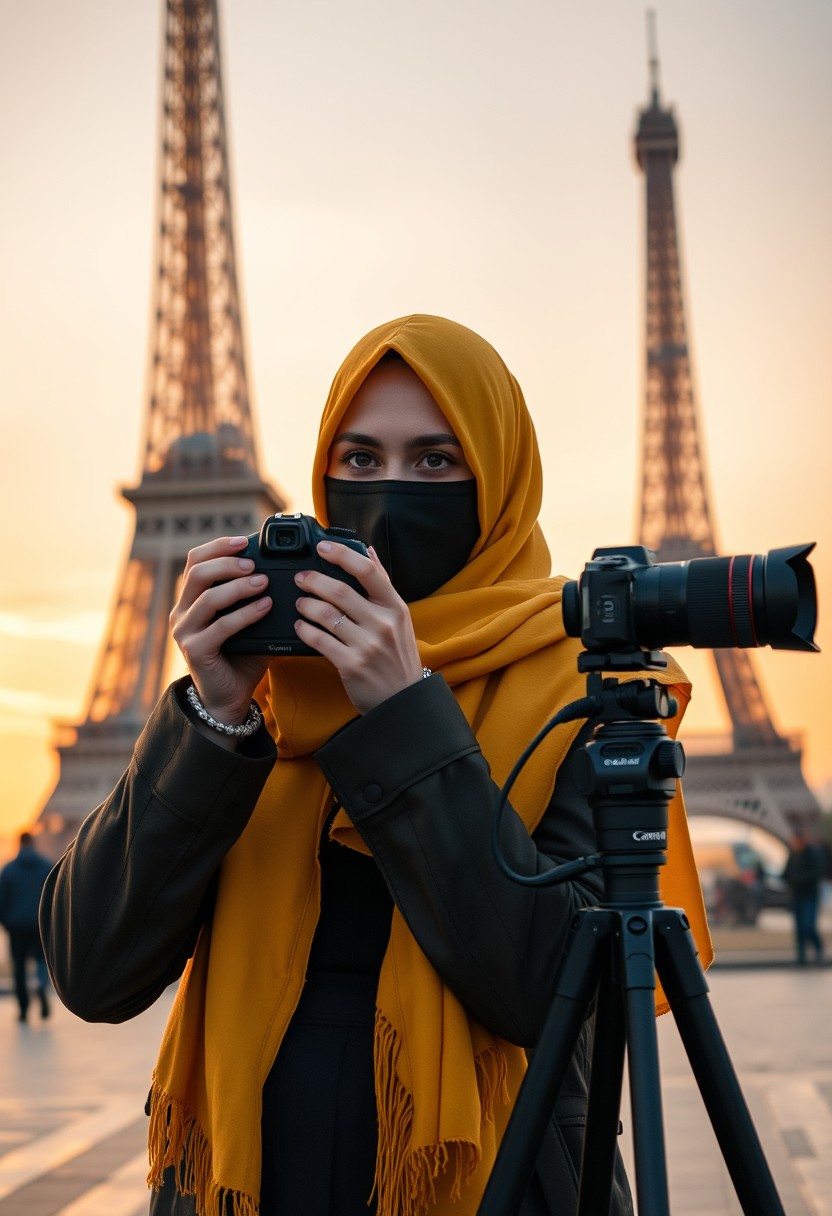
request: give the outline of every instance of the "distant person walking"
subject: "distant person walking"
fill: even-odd
[[[832,907],[832,846],[829,841],[821,837],[816,837],[816,844],[821,860],[821,873],[820,902],[821,912],[826,909]]]
[[[821,853],[802,829],[796,829],[792,835],[789,846],[789,853],[783,875],[784,880],[790,891],[795,927],[797,958],[798,965],[805,965],[807,961],[806,952],[808,943],[814,949],[816,962],[821,963],[823,959],[823,943],[817,927],[821,882],[823,877],[824,865]]]
[[[18,855],[0,871],[0,922],[9,935],[15,987],[19,1008],[19,1021],[26,1022],[29,1003],[27,965],[30,958],[35,963],[42,1018],[48,1018],[50,1011],[47,991],[49,980],[38,925],[38,909],[43,885],[53,865],[35,849],[32,836],[28,831],[20,834]]]

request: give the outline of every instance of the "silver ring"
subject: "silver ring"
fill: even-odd
[[[335,620],[330,626],[330,630],[334,629],[342,623],[347,618],[346,614],[343,614]]]

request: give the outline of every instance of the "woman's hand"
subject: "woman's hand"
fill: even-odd
[[[253,692],[266,670],[268,657],[259,655],[224,655],[220,648],[230,636],[264,616],[272,605],[271,597],[263,596],[224,615],[216,615],[223,609],[261,593],[269,581],[265,575],[254,575],[254,561],[237,556],[247,543],[247,537],[223,537],[189,551],[179,597],[170,615],[171,632],[183,655],[200,698],[210,714],[219,721],[231,725],[242,723],[248,714]]]
[[[321,541],[316,550],[329,564],[336,565],[357,579],[367,593],[366,599],[352,587],[318,571],[301,571],[294,578],[302,594],[295,604],[302,617],[294,625],[299,638],[333,663],[354,706],[362,715],[399,691],[422,678],[423,671],[408,607],[394,589],[384,568],[372,548],[368,557],[336,542]]]

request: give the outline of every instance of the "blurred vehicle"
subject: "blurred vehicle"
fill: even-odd
[[[694,853],[709,917],[713,925],[755,925],[763,908],[787,908],[789,904],[788,891],[782,878],[766,866],[760,853],[745,841],[715,842],[693,841]]]

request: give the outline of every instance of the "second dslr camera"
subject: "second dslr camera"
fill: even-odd
[[[322,559],[315,548],[320,541],[327,540],[343,544],[365,556],[369,551],[350,529],[323,527],[312,517],[301,514],[277,514],[266,519],[259,532],[249,536],[247,546],[238,556],[254,559],[256,573],[267,574],[269,583],[261,594],[270,595],[274,604],[266,616],[229,638],[223,646],[223,652],[233,654],[266,654],[278,656],[314,656],[316,652],[300,641],[293,627],[298,615],[295,603],[299,592],[293,578],[299,570],[318,570],[349,585],[366,597],[366,593],[357,581],[342,570]],[[228,611],[232,611],[249,600],[235,604]]]

